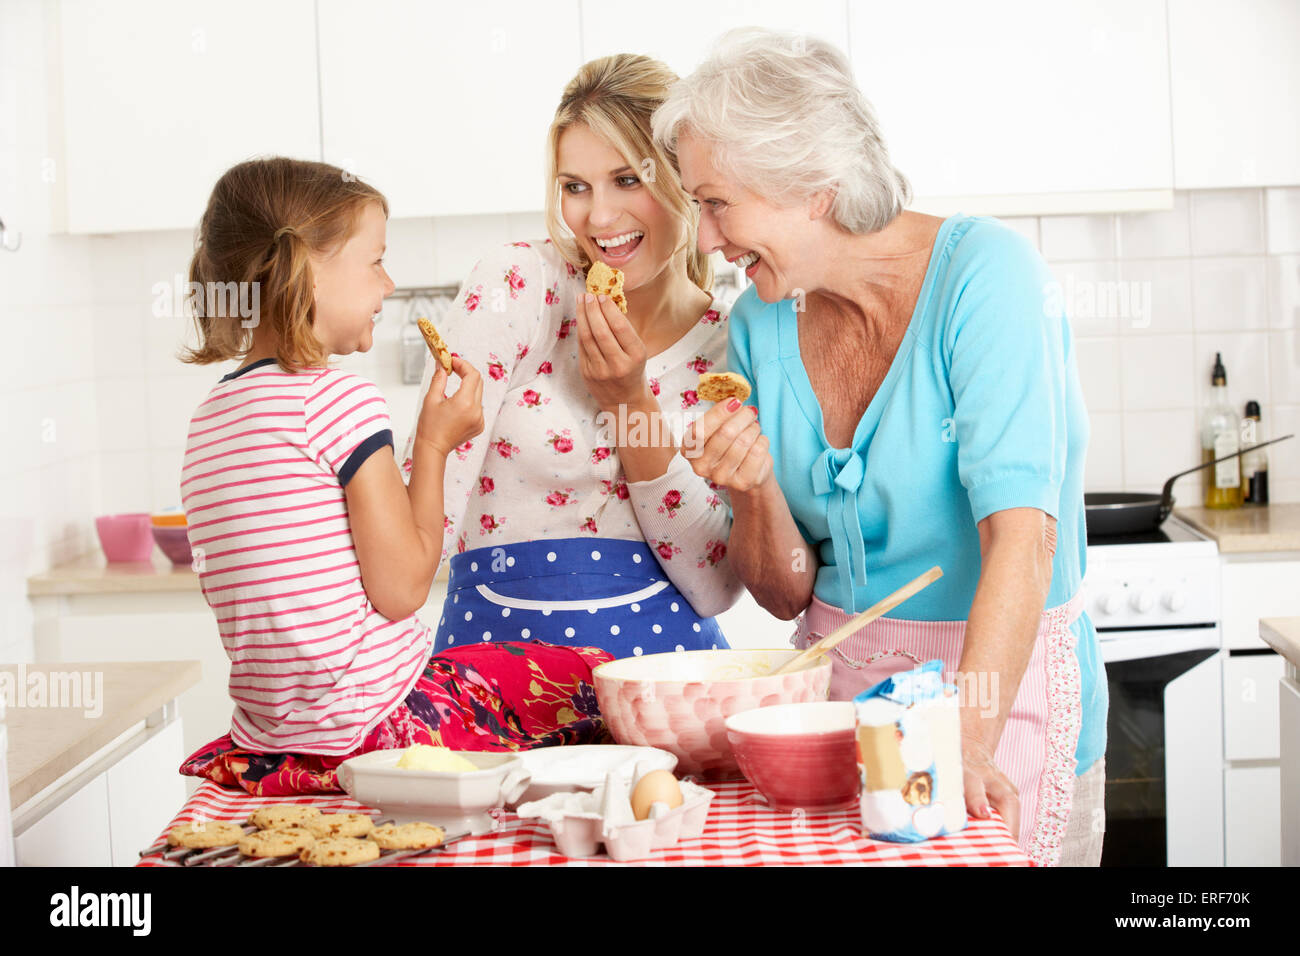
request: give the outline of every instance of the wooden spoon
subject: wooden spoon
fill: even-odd
[[[773,671],[773,675],[789,673],[807,666],[845,639],[894,608],[942,576],[943,572],[939,566],[935,566],[833,631],[792,659]]]

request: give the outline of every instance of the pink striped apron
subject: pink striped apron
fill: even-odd
[[[1069,627],[1080,615],[1083,603],[1081,591],[1065,604],[1044,610],[1033,651],[994,756],[995,764],[1018,787],[1021,813],[1018,843],[1037,865],[1058,864],[1074,794],[1075,750],[1081,726],[1081,678],[1075,651],[1075,635]],[[936,658],[944,660],[944,679],[952,680],[960,660],[966,625],[964,621],[926,622],[882,617],[842,642],[830,652],[833,665],[830,693],[831,700],[848,700],[892,674]],[[799,620],[792,644],[802,649],[849,620],[850,615],[815,598]]]

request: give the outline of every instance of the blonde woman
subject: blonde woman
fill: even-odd
[[[437,629],[435,651],[483,642],[534,641],[600,648],[617,656],[728,646],[713,616],[731,606],[742,590],[726,556],[731,511],[723,494],[695,472],[678,451],[685,425],[704,411],[694,389],[701,373],[723,368],[727,342],[727,318],[710,293],[712,271],[695,244],[696,214],[681,190],[673,154],[654,145],[648,120],[677,77],[661,63],[642,56],[618,55],[588,62],[566,88],[549,132],[546,239],[515,242],[489,252],[467,278],[441,331],[452,349],[482,371],[485,432],[456,448],[447,463],[444,556],[451,564],[448,594]],[[587,296],[584,273],[597,260],[624,272],[626,315],[608,296]],[[432,358],[425,376],[425,393],[432,376]]]

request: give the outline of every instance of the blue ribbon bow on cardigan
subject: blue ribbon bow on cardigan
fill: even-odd
[[[854,595],[855,586],[866,586],[865,559],[865,546],[858,512],[857,495],[865,474],[865,465],[860,455],[851,449],[829,448],[816,459],[812,469],[813,491],[818,495],[834,494],[828,513],[833,548],[837,561],[843,569],[841,607],[847,613],[857,613]]]

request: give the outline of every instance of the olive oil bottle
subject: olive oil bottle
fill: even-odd
[[[1226,371],[1222,363],[1221,353],[1216,353],[1216,360],[1212,375],[1212,389],[1210,398],[1202,417],[1201,430],[1202,462],[1207,463],[1240,450],[1240,421],[1229,404],[1226,385]],[[1240,507],[1243,499],[1241,483],[1241,464],[1237,457],[1203,470],[1204,502],[1206,508],[1225,509]]]

